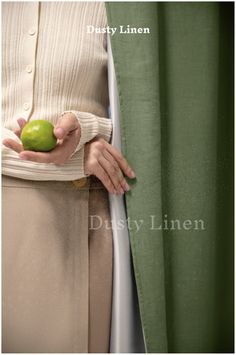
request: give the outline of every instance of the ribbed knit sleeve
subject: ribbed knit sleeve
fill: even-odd
[[[79,151],[84,145],[86,143],[90,141],[97,136],[99,136],[103,138],[108,142],[110,141],[111,137],[112,127],[112,123],[110,119],[99,117],[95,115],[90,113],[71,110],[69,111],[63,111],[62,115],[66,113],[73,113],[78,120],[81,128],[81,134],[80,141],[76,150],[77,151]]]

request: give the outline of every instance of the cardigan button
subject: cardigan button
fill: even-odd
[[[23,107],[25,111],[29,110],[30,106],[29,103],[25,103],[24,102]]]
[[[36,29],[35,28],[31,28],[31,30],[30,28],[28,32],[29,34],[30,35],[34,35],[36,33]]]
[[[33,72],[32,71],[32,67],[33,66],[29,65],[26,67],[26,71],[29,73]]]

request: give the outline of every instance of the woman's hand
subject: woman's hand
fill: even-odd
[[[126,160],[118,150],[101,138],[96,138],[85,145],[85,150],[84,169],[86,175],[95,175],[104,185],[109,192],[115,194],[122,194],[125,192],[131,190],[125,179],[123,173],[130,178],[134,178],[135,174],[131,168],[128,164]]]
[[[130,178],[134,178],[135,174],[128,164],[126,160],[118,150],[101,138],[96,138],[85,145],[85,149],[84,170],[86,175],[95,175],[104,185],[110,193],[118,194],[122,194],[130,189],[123,175],[123,173]],[[7,147],[16,151],[21,159],[33,161],[41,163],[53,163],[59,165],[63,164],[70,159],[78,144],[80,139],[80,126],[78,121],[74,115],[70,113],[67,113],[61,117],[54,129],[54,133],[58,140],[58,144],[52,151],[45,153],[41,152],[25,151],[22,145],[12,139],[6,139],[2,142]],[[21,131],[27,122],[22,118],[18,119],[19,128],[14,132],[20,139]]]
[[[18,143],[11,139],[6,139],[2,142],[5,146],[16,151],[21,159],[28,160],[41,163],[53,163],[59,165],[64,164],[68,161],[75,150],[79,142],[80,138],[80,126],[78,121],[74,115],[70,113],[66,113],[59,119],[57,124],[54,129],[54,134],[58,140],[58,144],[52,151],[44,153],[45,152],[24,151],[23,145]],[[18,123],[20,128],[14,132],[20,139],[21,132],[23,128],[27,122],[23,118],[19,118]]]

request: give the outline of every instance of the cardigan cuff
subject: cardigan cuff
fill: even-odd
[[[71,110],[63,111],[62,115],[66,113],[73,113],[78,120],[81,128],[81,134],[80,141],[74,153],[80,150],[84,145],[85,144],[90,141],[97,136],[101,136],[103,138],[108,142],[109,142],[111,138],[112,128],[112,123],[110,119],[97,116],[91,113],[84,112]]]

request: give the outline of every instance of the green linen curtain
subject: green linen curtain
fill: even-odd
[[[120,100],[123,152],[135,170],[137,177],[131,191],[126,197],[127,211],[130,222],[131,247],[142,322],[147,352],[190,352],[233,352],[233,161],[233,23],[234,3],[206,2],[166,3],[131,2],[119,3],[106,3],[109,26],[150,27],[150,34],[128,34],[116,33],[111,39]],[[134,221],[142,225],[138,232]]]

